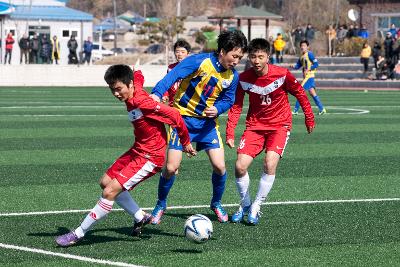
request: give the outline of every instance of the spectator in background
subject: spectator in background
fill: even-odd
[[[358,37],[359,36],[359,32],[360,30],[358,25],[355,25],[354,28],[354,37]]]
[[[43,64],[48,64],[50,63],[51,49],[51,44],[46,34],[45,33],[42,37],[41,42],[40,56]]]
[[[369,35],[368,31],[365,26],[366,25],[362,25],[360,31],[358,32],[358,36],[364,39],[368,39]]]
[[[396,27],[394,23],[392,23],[390,28],[389,31],[392,35],[393,38],[395,39],[399,38],[398,34],[398,30],[397,32]]]
[[[388,78],[389,74],[389,70],[387,62],[385,58],[381,55],[379,55],[378,58],[377,65],[378,67],[368,78],[372,80],[385,80]]]
[[[392,49],[393,47],[393,53],[392,58],[394,63],[397,63],[399,61],[400,57],[400,38],[396,38],[398,39],[394,39]]]
[[[77,55],[78,43],[76,40],[74,35],[73,34],[67,44],[67,46],[69,50],[68,60],[68,64],[78,64],[78,57]]]
[[[381,46],[379,42],[375,40],[374,45],[372,49],[372,56],[374,60],[374,66],[376,70],[377,67],[377,63],[379,55],[383,54],[381,52]]]
[[[271,51],[270,50],[270,55],[274,55],[275,53],[274,45],[274,41],[273,36],[269,36],[268,41],[269,42]],[[273,56],[270,56],[269,59],[269,63],[271,64],[275,64],[275,60]],[[249,60],[248,62],[250,62]]]
[[[88,65],[91,63],[91,57],[93,48],[93,44],[91,40],[91,39],[90,35],[84,42],[83,46],[83,50],[84,56],[83,63],[84,65],[86,61]]]
[[[284,41],[281,33],[278,33],[277,36],[276,40],[274,42],[274,46],[276,58],[276,63],[282,63],[283,61],[283,59],[284,49],[286,45],[286,42]]]
[[[305,31],[305,38],[311,45],[311,43],[314,39],[315,35],[315,31],[311,24],[308,24]]]
[[[393,54],[393,46],[394,42],[392,36],[393,35],[389,32],[386,33],[386,39],[385,37],[384,43],[385,59],[389,59],[392,58]]]
[[[344,51],[345,51],[344,45],[344,41],[347,35],[347,29],[345,29],[343,25],[341,25],[338,30],[337,33],[337,55],[339,56],[343,56],[345,55]]]
[[[349,27],[348,32],[347,30],[346,38],[351,39],[352,37],[356,37],[358,35],[355,35],[355,32],[354,25],[351,24]]]
[[[29,48],[29,39],[27,35],[28,34],[23,34],[23,36],[20,40],[19,42],[20,52],[20,63],[21,65],[24,57],[25,59],[25,64],[28,64]]]
[[[364,68],[364,74],[366,74],[368,70],[369,58],[371,55],[371,48],[368,43],[364,43],[363,46],[360,56],[360,62],[363,64]]]
[[[330,57],[334,55],[335,55],[335,50],[336,34],[336,30],[332,27],[334,26],[330,25],[329,26],[325,33],[326,33],[327,39],[327,51],[328,51],[327,55]]]
[[[4,64],[6,64],[7,63],[7,59],[8,57],[8,62],[10,65],[11,63],[12,52],[14,41],[14,40],[11,32],[9,32],[6,38],[5,43],[5,47],[6,51],[5,53]]]
[[[293,37],[294,41],[294,45],[296,49],[299,47],[300,43],[303,39],[304,37],[304,33],[301,27],[299,25],[295,28],[297,29],[292,30],[291,34]]]
[[[52,57],[51,57],[53,62],[55,61],[56,64],[58,64],[58,60],[60,60],[60,46],[59,41],[57,37],[58,36],[53,36],[52,41],[51,39],[52,51]]]
[[[31,40],[30,41],[30,46],[29,44],[30,50],[30,62],[34,64],[38,64],[38,59],[39,55],[40,45],[39,39],[36,32],[34,34]]]

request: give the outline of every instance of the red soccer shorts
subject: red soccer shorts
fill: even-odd
[[[245,130],[241,138],[239,146],[237,150],[237,154],[245,154],[250,156],[254,158],[259,154],[265,149],[265,152],[269,151],[273,151],[277,153],[282,157],[285,148],[289,138],[290,131],[284,127],[278,129],[272,130]]]
[[[117,159],[109,168],[106,173],[110,177],[117,180],[125,190],[131,190],[137,185],[155,174],[161,170],[163,162],[156,164],[147,159],[139,154],[131,150],[129,150]]]

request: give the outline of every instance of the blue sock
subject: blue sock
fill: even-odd
[[[167,179],[161,175],[160,177],[158,189],[158,198],[157,205],[162,205],[165,209],[167,205],[167,197],[176,177],[175,175],[171,176],[171,178],[169,179]]]
[[[298,112],[299,111],[300,105],[299,101],[296,101],[294,109],[294,112]]]
[[[314,101],[317,106],[318,106],[320,112],[321,111],[324,109],[324,108],[318,96],[318,95],[314,96],[313,97]]]
[[[214,171],[212,174],[213,196],[211,201],[211,205],[213,205],[213,204],[221,201],[225,188],[225,184],[227,177],[227,173],[225,172],[222,176],[217,174]]]

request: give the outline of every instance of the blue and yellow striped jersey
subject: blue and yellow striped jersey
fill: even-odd
[[[205,53],[192,55],[186,58],[174,68],[153,88],[152,93],[160,97],[178,80],[182,80],[175,96],[174,107],[178,109],[182,115],[196,117],[205,118],[204,110],[208,107],[215,106],[219,115],[225,112],[233,105],[238,81],[238,73],[233,69],[225,69],[218,61],[216,53]]]
[[[307,53],[302,54],[294,67],[295,69],[299,69],[301,66],[303,69],[304,78],[311,78],[315,77],[315,72],[319,65],[318,62],[318,60],[316,59],[311,51],[305,52]],[[308,69],[309,71],[306,76],[305,74]]]

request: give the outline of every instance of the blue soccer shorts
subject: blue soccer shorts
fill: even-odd
[[[223,142],[219,130],[219,125],[217,119],[205,118],[199,118],[187,116],[182,116],[188,129],[189,134],[191,142],[196,142],[196,151],[205,150],[219,148],[223,148]],[[182,145],[179,140],[176,129],[170,128],[168,139],[169,145],[169,149],[183,150]]]

